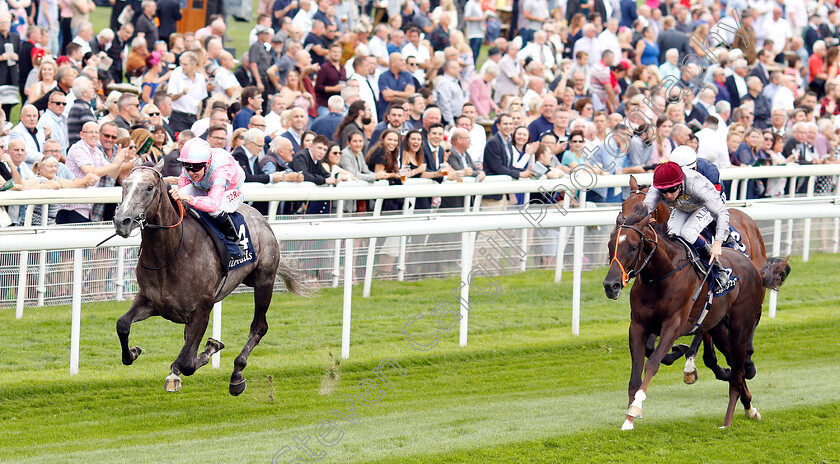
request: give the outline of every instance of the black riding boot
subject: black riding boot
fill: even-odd
[[[712,265],[715,271],[716,285],[716,290],[719,292],[726,290],[730,285],[729,281],[730,281],[729,277],[731,273],[731,269],[726,268],[721,264],[718,258]],[[711,256],[710,256],[712,245],[707,241],[703,247],[698,248],[698,253],[702,259],[709,263]]]
[[[241,242],[233,220],[227,212],[223,212],[214,218],[215,223],[224,234],[227,239],[235,243],[239,247],[244,255],[247,251]]]

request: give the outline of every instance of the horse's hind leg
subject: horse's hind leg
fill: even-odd
[[[730,377],[731,373],[730,369],[720,367],[718,363],[714,345],[710,334],[703,334],[704,352],[703,357],[704,363],[714,374],[717,380],[728,381]],[[728,350],[727,345],[722,349]]]
[[[693,384],[698,380],[698,375],[695,363],[699,346],[702,340],[702,336],[699,333],[694,335],[690,346],[685,352],[686,361],[684,369],[684,382],[687,384]]]
[[[116,329],[120,342],[122,350],[122,361],[124,365],[131,365],[141,353],[142,349],[139,346],[129,347],[129,336],[132,323],[144,320],[153,315],[157,315],[157,313],[148,303],[148,302],[141,292],[135,299],[130,309],[123,316],[119,318],[116,325]]]
[[[251,352],[256,346],[267,331],[268,327],[266,318],[266,314],[272,298],[274,272],[271,272],[270,277],[258,278],[255,279],[256,284],[254,288],[255,310],[254,318],[251,325],[247,342],[240,353],[236,358],[234,362],[234,369],[230,379],[229,391],[231,395],[237,396],[244,392],[247,386],[246,380],[242,375],[242,371],[247,365],[247,361]]]

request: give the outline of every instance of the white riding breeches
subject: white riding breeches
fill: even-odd
[[[216,217],[221,213],[230,213],[235,211],[239,206],[243,204],[243,196],[241,190],[236,189],[224,192],[220,206],[215,212],[209,213],[212,217]],[[187,185],[179,189],[183,193],[194,196],[207,196],[208,192],[190,185]]]
[[[669,234],[682,236],[686,241],[692,244],[696,241],[702,231],[711,223],[714,218],[708,209],[701,207],[694,211],[690,212],[685,212],[675,208],[671,211],[671,215],[667,224]]]

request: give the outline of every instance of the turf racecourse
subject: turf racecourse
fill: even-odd
[[[185,381],[181,393],[164,393],[163,380],[182,343],[183,327],[155,318],[133,325],[132,342],[145,350],[134,366],[122,366],[114,322],[129,307],[129,302],[83,305],[80,375],[68,376],[70,308],[27,308],[23,321],[14,320],[14,309],[0,310],[0,462],[174,462],[268,462],[285,445],[291,449],[279,462],[315,462],[296,448],[295,438],[307,440],[312,453],[322,453],[320,462],[495,463],[637,462],[840,463],[840,341],[838,256],[817,254],[806,264],[793,259],[793,272],[783,290],[777,319],[763,317],[755,339],[757,376],[749,385],[764,421],[747,421],[739,405],[733,427],[719,431],[726,405],[727,388],[700,365],[700,381],[691,387],[682,383],[681,366],[662,367],[650,389],[644,415],[633,432],[619,432],[628,397],[627,293],[617,302],[606,300],[601,285],[605,269],[584,273],[581,336],[571,336],[571,274],[555,286],[552,273],[536,271],[499,277],[500,293],[494,302],[474,294],[468,347],[457,347],[457,329],[444,333],[439,344],[425,353],[410,348],[402,332],[410,317],[448,299],[456,280],[374,284],[372,299],[362,299],[360,288],[355,289],[351,358],[338,363],[334,357],[340,350],[341,290],[324,290],[308,300],[278,295],[269,312],[269,332],[252,355],[245,373],[249,389],[237,399],[226,393],[233,359],[244,343],[252,311],[249,294],[225,300],[222,369],[203,368]],[[384,387],[380,402],[366,407],[353,394],[361,379],[378,379],[372,371],[385,356],[394,359],[406,373],[383,369],[393,388]],[[323,447],[315,442],[316,426],[322,419],[334,419],[340,430],[332,430],[333,447]],[[418,340],[432,339],[432,325],[417,324],[413,333]],[[346,395],[352,395],[356,419],[346,405]],[[339,419],[332,409],[353,421]]]

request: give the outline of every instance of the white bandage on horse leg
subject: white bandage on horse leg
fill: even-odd
[[[687,358],[684,369],[685,374],[686,373],[692,373],[696,371],[696,367],[695,362],[696,356],[692,356],[692,357]]]
[[[757,408],[751,406],[749,410],[746,411],[746,417],[750,419],[761,420],[761,416]]]
[[[637,407],[641,409],[643,401],[646,399],[646,394],[643,390],[639,389],[636,393],[634,397],[634,400],[631,405],[633,407]]]

